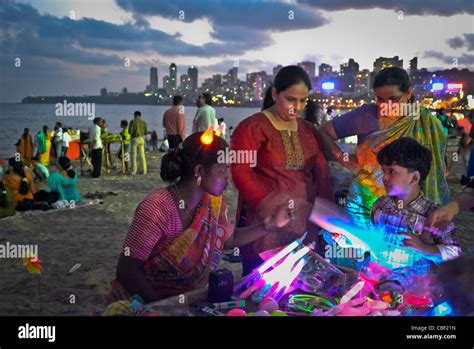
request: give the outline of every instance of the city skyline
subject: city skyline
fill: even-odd
[[[171,63],[163,74],[162,85],[159,84],[157,67],[149,67],[149,82],[143,91],[129,92],[127,87],[122,88],[121,92],[111,91],[105,87],[100,89],[100,95],[70,96],[28,96],[23,99],[22,103],[56,103],[66,97],[79,103],[86,101],[102,104],[148,104],[165,105],[170,104],[174,95],[181,95],[186,106],[194,104],[197,96],[205,92],[210,93],[216,105],[239,106],[253,106],[261,104],[265,92],[283,65],[278,65],[272,68],[273,75],[263,71],[246,73],[245,79],[238,79],[238,67],[233,67],[225,74],[215,74],[198,84],[199,69],[195,65],[187,68],[188,74],[177,75],[178,68],[175,63]],[[349,58],[347,62],[340,64],[339,69],[326,63],[316,66],[315,62],[307,61],[297,63],[309,76],[312,86],[310,94],[314,101],[324,101],[350,107],[373,100],[372,86],[377,73],[388,67],[404,68],[404,60],[397,56],[392,57],[379,57],[374,60],[372,69],[360,69],[359,63],[353,58]],[[439,105],[440,101],[454,107],[473,105],[474,81],[474,73],[465,68],[461,70],[457,68],[433,71],[418,66],[418,57],[413,57],[409,62],[408,74],[415,98],[431,105]]]
[[[3,83],[1,89],[0,102],[17,102],[27,95],[92,95],[104,87],[111,91],[119,91],[126,87],[129,92],[143,92],[150,67],[157,67],[157,85],[161,85],[171,62],[177,65],[174,84],[180,85],[182,75],[189,75],[188,68],[193,65],[199,67],[199,85],[216,74],[224,75],[237,63],[239,80],[245,80],[247,74],[262,71],[272,76],[274,66],[293,64],[300,62],[315,62],[316,69],[322,63],[327,63],[337,70],[352,57],[359,65],[359,70],[371,69],[375,58],[399,56],[404,62],[404,69],[409,69],[408,60],[418,56],[418,65],[431,71],[456,67],[474,69],[474,37],[471,17],[474,7],[470,0],[455,8],[440,1],[412,4],[402,2],[398,7],[378,4],[371,1],[329,3],[304,0],[289,2],[267,2],[245,1],[234,4],[223,1],[204,1],[198,6],[191,2],[154,4],[141,1],[107,0],[98,2],[20,1],[6,0],[0,15],[8,30],[0,39],[3,50],[1,57]]]

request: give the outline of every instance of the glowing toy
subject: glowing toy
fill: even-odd
[[[213,126],[209,126],[207,130],[201,135],[200,140],[202,144],[207,145],[211,144],[213,142],[214,132]]]
[[[270,258],[255,270],[246,278],[234,288],[234,293],[240,293],[240,298],[245,299],[255,293],[259,294],[255,299],[258,304],[266,297],[271,297],[277,302],[287,293],[292,289],[292,284],[301,272],[306,262],[306,255],[309,251],[309,247],[303,245],[297,240],[287,246]]]
[[[362,249],[364,251],[370,251],[372,257],[381,265],[392,269],[401,267],[412,266],[416,260],[423,258],[421,254],[411,249],[401,246],[402,240],[395,234],[385,234],[384,227],[359,226],[351,221],[345,212],[333,203],[321,198],[316,198],[309,219],[327,231],[345,236],[351,243],[350,247]],[[387,236],[391,236],[390,241],[387,241]],[[400,241],[394,241],[397,237]]]

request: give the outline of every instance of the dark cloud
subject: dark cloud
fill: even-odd
[[[474,35],[473,33],[469,33],[467,34],[463,34],[463,37],[458,36],[447,40],[448,45],[452,48],[455,49],[461,48],[465,46],[470,51],[474,50]]]
[[[183,1],[116,0],[117,4],[126,11],[146,16],[158,16],[173,20],[182,20],[186,22],[191,22],[201,19],[208,19],[213,25],[243,27],[268,31],[282,31],[315,28],[326,24],[327,20],[317,12],[304,6],[274,1],[266,1],[244,0],[237,1],[221,0]]]
[[[211,35],[217,42],[200,45],[194,45],[183,42],[180,34],[171,35],[159,30],[150,29],[145,16],[152,13],[144,6],[150,2],[138,2],[122,4],[125,9],[132,11],[136,22],[119,25],[89,18],[74,20],[67,17],[59,18],[47,14],[43,15],[29,5],[6,0],[0,11],[0,19],[10,35],[0,37],[0,43],[6,52],[11,54],[40,56],[65,60],[74,63],[108,65],[121,63],[120,55],[106,55],[95,52],[91,53],[88,49],[119,51],[152,51],[165,56],[188,56],[207,57],[211,56],[240,55],[252,49],[260,49],[273,43],[271,36],[272,31],[308,28],[322,25],[326,21],[314,11],[295,12],[295,20],[288,19],[289,5],[282,4],[239,3],[239,16],[235,16],[237,6],[216,2],[216,11],[212,12],[213,31]],[[170,14],[174,5],[162,5],[152,2],[154,11],[163,11],[163,16],[171,18]],[[195,13],[193,17],[210,15],[208,11],[201,10],[204,6],[196,6],[197,10],[191,9],[187,13]],[[277,12],[284,20],[278,21],[276,16]]]
[[[370,9],[377,8],[397,11],[402,10],[403,14],[408,16],[413,15],[427,15],[450,16],[458,14],[474,14],[474,1],[470,0],[453,0],[449,1],[443,0],[400,0],[396,1],[390,0],[353,0],[349,1],[341,0],[297,0],[299,4],[309,5],[317,9],[329,11],[356,9]]]
[[[451,68],[453,67],[454,59],[457,58],[457,63],[460,68],[466,67],[470,66],[474,64],[474,55],[464,54],[456,56],[456,55],[452,56],[448,56],[441,52],[432,50],[428,50],[423,53],[423,58],[432,58],[437,59],[442,62],[446,64]]]
[[[324,18],[316,11],[303,6],[297,6],[279,2],[261,2],[250,0],[232,2],[225,0],[201,1],[172,1],[152,2],[145,0],[116,0],[117,4],[125,10],[131,12],[134,16],[158,16],[172,20],[182,20],[189,23],[201,19],[207,19],[212,27],[211,37],[219,42],[205,44],[199,48],[195,47],[191,50],[181,48],[181,54],[204,56],[238,55],[254,49],[260,49],[274,43],[271,37],[271,32],[279,32],[315,28],[327,24],[328,20]]]
[[[455,38],[448,39],[447,42],[448,44],[451,48],[456,49],[461,47],[464,45],[464,41],[463,40],[461,37],[453,37]]]
[[[467,33],[469,34],[464,34],[465,41],[468,49],[470,51],[474,50],[474,33]]]

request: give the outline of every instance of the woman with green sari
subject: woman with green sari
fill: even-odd
[[[415,102],[412,89],[409,84],[409,77],[406,71],[400,68],[393,67],[384,69],[377,74],[374,81],[375,104],[367,104],[324,124],[320,129],[321,136],[326,154],[332,157],[354,174],[346,201],[348,213],[356,223],[363,225],[369,224],[371,208],[379,196],[386,195],[382,180],[383,172],[376,158],[378,152],[386,145],[402,137],[409,137],[414,139],[431,150],[433,159],[430,172],[422,187],[423,192],[428,199],[438,204],[445,204],[449,199],[449,190],[444,173],[445,165],[443,158],[446,147],[446,138],[440,121],[430,113],[428,109],[422,108]],[[356,154],[352,155],[343,152],[336,144],[336,140],[354,135],[358,135],[358,144]]]
[[[51,134],[48,130],[48,129],[47,125],[43,126],[43,130],[38,132],[36,138],[37,147],[39,162],[46,167],[49,166],[49,162],[51,145]]]

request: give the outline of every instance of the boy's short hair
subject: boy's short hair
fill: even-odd
[[[420,173],[420,183],[424,181],[430,172],[432,157],[431,151],[413,139],[408,137],[403,137],[389,144],[380,150],[377,155],[377,159],[380,165],[391,166],[396,165],[405,168],[410,172],[417,171]]]

